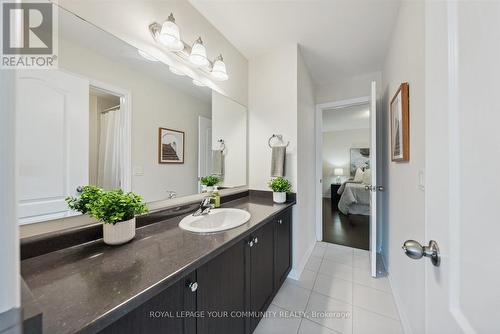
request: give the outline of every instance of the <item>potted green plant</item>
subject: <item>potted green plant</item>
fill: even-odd
[[[78,197],[67,197],[66,200],[69,208],[80,213],[84,214],[88,213],[90,209],[89,207],[90,203],[94,202],[101,195],[103,191],[101,188],[90,185],[86,185],[88,186],[79,187],[77,191],[78,193]]]
[[[207,176],[201,177],[200,181],[202,185],[206,188],[206,191],[211,192],[213,191],[213,187],[219,183],[221,178],[215,175],[209,175]]]
[[[143,202],[141,197],[131,192],[125,192],[118,190],[105,191],[96,187],[86,186],[90,188],[84,187],[79,197],[68,197],[66,200],[70,208],[85,213],[89,214],[103,223],[103,238],[105,243],[111,245],[117,245],[125,243],[133,239],[135,235],[136,222],[135,217],[148,211],[146,204]],[[84,202],[85,212],[80,210]]]
[[[282,177],[278,177],[271,179],[268,184],[269,188],[273,191],[273,201],[276,203],[282,203],[286,202],[286,195],[291,189],[291,182],[286,179]]]

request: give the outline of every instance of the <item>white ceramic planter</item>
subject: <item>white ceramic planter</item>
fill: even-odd
[[[214,189],[214,187],[212,186],[206,186],[206,189],[208,193],[212,193]]]
[[[136,229],[136,221],[135,216],[133,219],[116,223],[117,224],[103,224],[103,238],[105,243],[109,245],[118,245],[123,244],[131,240],[135,237]]]
[[[273,192],[273,201],[276,203],[282,203],[286,202],[286,192]]]

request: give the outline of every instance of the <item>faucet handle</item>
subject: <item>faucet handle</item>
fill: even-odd
[[[168,199],[172,199],[176,197],[177,196],[177,192],[168,190],[166,191],[167,193]]]

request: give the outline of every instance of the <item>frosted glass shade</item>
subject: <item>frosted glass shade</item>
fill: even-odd
[[[176,24],[172,14],[171,14],[167,20],[163,23],[158,38],[161,43],[173,51],[180,51],[184,49],[184,45],[180,38],[180,33],[179,28]]]
[[[217,80],[222,81],[228,80],[228,75],[226,70],[226,66],[221,56],[218,57],[213,64],[212,73],[211,73],[213,77]]]
[[[209,62],[207,58],[206,50],[201,39],[201,37],[200,37],[194,42],[189,58],[190,62],[200,67],[208,66]]]
[[[334,171],[334,175],[336,176],[340,176],[344,175],[343,168],[335,168]]]

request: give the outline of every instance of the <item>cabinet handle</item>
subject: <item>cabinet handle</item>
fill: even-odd
[[[186,283],[186,287],[190,289],[192,291],[190,292],[194,292],[197,291],[198,287],[198,283],[197,282],[193,282],[187,281]]]
[[[251,240],[247,242],[247,243],[249,247],[253,247],[254,245],[254,240]]]
[[[282,224],[282,219],[279,219],[278,222],[280,224]]]
[[[254,237],[254,244],[257,244],[258,242],[258,238],[256,237]]]

